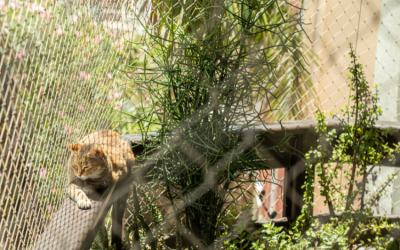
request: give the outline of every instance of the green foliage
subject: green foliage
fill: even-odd
[[[146,54],[142,62],[143,67],[138,69],[140,58],[130,67],[135,76],[132,94],[139,101],[129,116],[137,120],[135,126],[143,136],[144,154],[136,158],[143,163],[134,170],[151,167],[152,171],[147,177],[151,179],[149,193],[160,188],[168,200],[169,213],[164,216],[161,228],[174,221],[173,229],[177,236],[177,248],[180,249],[184,239],[179,235],[187,230],[205,246],[212,248],[215,241],[220,235],[219,226],[224,224],[226,210],[248,191],[243,188],[250,181],[246,172],[269,169],[268,165],[262,159],[266,150],[276,150],[276,145],[266,148],[262,144],[263,136],[255,136],[255,129],[265,127],[265,121],[273,111],[269,108],[265,109],[265,96],[273,96],[285,91],[277,86],[278,72],[289,66],[277,69],[283,58],[295,57],[293,49],[297,46],[292,40],[294,33],[299,33],[301,24],[298,15],[294,15],[286,2],[278,0],[213,1],[205,0],[185,1],[153,1],[152,25],[143,25],[146,33],[142,40],[136,43]],[[154,241],[156,232],[148,226],[149,222],[137,214],[141,227],[146,234],[146,242]],[[144,209],[138,205],[134,210],[143,213]],[[299,60],[298,66],[303,67],[303,60]],[[287,78],[287,86],[294,83]],[[279,146],[286,144],[286,137]],[[149,243],[153,250],[156,246]],[[156,130],[157,134],[149,133]]]
[[[391,230],[396,225],[388,225],[385,220],[372,220],[368,217],[373,215],[372,207],[376,202],[377,198],[384,193],[384,189],[393,179],[397,173],[390,176],[386,182],[376,193],[369,192],[369,199],[366,200],[368,176],[374,168],[386,159],[394,160],[394,153],[399,153],[399,145],[389,145],[383,141],[392,133],[394,129],[376,129],[375,125],[381,112],[377,104],[378,98],[377,93],[372,95],[363,73],[361,65],[356,62],[356,56],[351,48],[350,55],[353,63],[349,68],[350,73],[348,77],[350,81],[349,85],[351,92],[350,99],[352,103],[350,107],[346,106],[340,110],[340,114],[330,114],[339,121],[343,131],[338,138],[335,130],[328,131],[326,126],[325,113],[321,111],[317,111],[317,128],[319,145],[316,149],[312,149],[306,155],[309,177],[305,186],[306,190],[305,203],[303,210],[304,216],[298,219],[295,229],[304,231],[308,225],[314,223],[310,214],[313,204],[311,200],[314,190],[314,178],[311,173],[314,166],[321,195],[325,198],[325,203],[328,207],[332,217],[337,212],[342,212],[342,216],[332,220],[321,227],[316,224],[306,231],[311,237],[305,241],[302,234],[298,235],[292,234],[297,241],[304,242],[310,245],[328,246],[343,249],[352,249],[355,242],[359,240],[363,232],[371,230],[377,235],[371,242],[360,241],[358,244],[380,248],[387,239],[380,236],[381,232],[375,228]],[[337,182],[341,170],[344,174],[344,181]],[[354,119],[351,123],[349,119]],[[331,155],[329,150],[333,150]],[[325,236],[324,232],[329,232]]]
[[[108,234],[107,230],[105,227],[101,227],[98,232],[93,243],[92,244],[91,249],[96,250],[115,250],[115,246],[110,246]]]
[[[352,105],[340,109],[340,114],[332,114],[333,117],[339,120],[343,132],[338,136],[334,129],[328,131],[325,112],[318,110],[316,131],[318,135],[318,148],[311,149],[305,156],[307,167],[306,175],[307,179],[303,186],[305,190],[304,203],[302,214],[288,230],[276,226],[270,222],[264,225],[260,231],[262,236],[254,239],[255,234],[251,236],[244,234],[236,235],[233,241],[227,241],[225,249],[239,249],[234,243],[251,242],[253,249],[325,249],[355,249],[373,247],[377,249],[399,249],[399,240],[390,240],[390,236],[383,236],[383,231],[389,231],[398,228],[398,224],[389,224],[386,218],[371,218],[377,198],[385,193],[385,189],[393,179],[397,173],[389,176],[386,182],[375,192],[365,190],[369,174],[384,160],[388,159],[394,161],[394,153],[399,153],[399,145],[389,145],[383,141],[392,133],[394,129],[376,129],[375,125],[381,112],[377,104],[378,100],[377,93],[372,94],[363,74],[361,65],[357,63],[351,46],[352,65],[349,68],[349,86],[352,91],[350,97]],[[312,217],[313,200],[315,184],[329,209],[331,217],[328,222],[323,223]],[[340,170],[344,172],[344,181],[338,182]],[[362,235],[368,233],[374,235],[366,240],[362,239]],[[317,176],[318,183],[314,183],[314,175]],[[238,227],[243,233],[246,229]],[[368,199],[365,194],[369,194]]]
[[[271,224],[265,224],[262,230],[264,234],[263,241],[267,249],[355,249],[363,246],[378,249],[398,249],[398,240],[390,241],[390,236],[383,237],[383,230],[391,231],[399,226],[395,224],[388,224],[387,220],[383,218],[372,219],[373,211],[377,198],[385,193],[385,189],[393,179],[397,173],[389,176],[386,182],[375,193],[365,189],[370,172],[384,160],[388,159],[394,161],[394,153],[399,153],[399,145],[389,145],[383,141],[392,133],[394,129],[376,129],[375,125],[381,112],[377,103],[378,99],[377,93],[372,94],[363,74],[361,65],[356,62],[356,57],[351,47],[350,55],[353,63],[349,68],[349,86],[352,91],[350,97],[352,103],[350,107],[346,106],[340,110],[340,114],[331,114],[334,118],[338,119],[343,130],[339,137],[334,129],[328,131],[325,112],[317,111],[317,120],[318,144],[317,148],[311,149],[305,156],[307,168],[307,180],[303,187],[305,189],[304,204],[301,215],[290,229],[286,231],[281,228],[276,228]],[[313,200],[315,184],[329,209],[331,217],[329,222],[322,224],[312,217]],[[367,232],[371,232],[374,236],[365,241],[360,237]],[[344,174],[344,181],[337,182],[341,170]],[[318,183],[314,183],[314,173],[317,177]]]
[[[112,237],[109,237],[106,227],[100,227],[100,228],[97,234],[93,243],[92,242],[91,250],[116,250],[116,246],[115,245],[111,245],[110,238]],[[125,249],[130,249],[129,245],[127,243],[123,242],[122,242],[124,250]]]
[[[264,108],[273,110],[267,118],[272,121],[297,120],[307,119],[311,115],[310,102],[319,100],[310,75],[303,66],[309,63],[319,64],[318,56],[314,52],[307,44],[308,37],[303,31],[302,24],[296,25],[287,22],[282,25],[282,29],[286,35],[285,38],[291,41],[286,48],[285,43],[278,34],[270,33],[264,40],[264,46],[267,47],[278,44],[284,45],[281,47],[276,47],[277,51],[283,49],[286,53],[270,53],[273,54],[280,54],[272,60],[276,63],[273,69],[276,73],[271,76],[275,85],[271,94],[267,96],[267,101]],[[287,14],[286,18],[292,15],[301,17],[303,13],[304,0],[297,2],[299,10],[292,5],[287,4],[283,4],[283,1],[279,1],[280,5],[280,11]],[[268,19],[272,23],[281,21],[281,17],[279,12],[272,9],[262,18]]]
[[[387,245],[386,250],[396,250],[400,249],[400,240],[396,239],[398,240],[393,240]]]
[[[151,3],[154,9],[153,18],[157,25],[142,24],[147,33],[141,41],[130,44],[147,54],[131,60],[125,66],[131,70],[134,79],[127,92],[134,104],[125,115],[132,118],[132,124],[126,125],[132,131],[139,133],[145,130],[158,131],[162,125],[171,128],[203,104],[208,97],[206,89],[215,84],[213,91],[220,91],[219,82],[236,81],[252,82],[253,91],[244,88],[242,97],[244,101],[242,108],[249,106],[249,111],[253,110],[257,101],[262,109],[257,111],[263,119],[275,120],[303,118],[309,115],[308,102],[315,99],[315,90],[309,74],[305,68],[306,60],[316,57],[303,40],[306,39],[299,19],[302,11],[281,0],[257,0],[250,3],[238,1],[206,1],[192,0],[184,4],[178,1],[155,1]],[[210,85],[205,88],[200,82],[209,81]],[[166,118],[170,124],[163,122],[165,112]],[[228,26],[220,26],[224,22],[229,22]],[[185,88],[179,87],[181,83],[186,83]],[[168,85],[175,83],[174,89]],[[234,64],[234,59],[241,63]],[[219,18],[220,11],[224,15]],[[248,5],[248,9],[241,8]],[[197,65],[194,69],[191,65]]]
[[[261,228],[261,232],[264,234],[263,239],[265,242],[267,249],[278,249],[279,244],[284,240],[285,232],[282,227],[276,227],[273,223],[269,222],[269,223],[264,224],[262,230]]]

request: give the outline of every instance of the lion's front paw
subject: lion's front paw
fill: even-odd
[[[82,209],[90,209],[92,205],[90,201],[86,196],[85,198],[81,199],[77,202],[79,208]]]

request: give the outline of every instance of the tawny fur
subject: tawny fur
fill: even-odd
[[[88,196],[97,189],[107,187],[118,181],[126,176],[129,170],[133,166],[135,159],[129,144],[122,139],[119,134],[110,130],[103,130],[89,135],[85,137],[78,143],[69,145],[69,148],[72,152],[67,164],[67,193],[70,198],[77,202],[79,208],[83,209],[87,209],[91,208],[91,203]]]

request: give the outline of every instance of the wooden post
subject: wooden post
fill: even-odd
[[[291,222],[295,221],[298,216],[301,215],[301,210],[304,203],[303,199],[304,197],[304,191],[302,188],[306,180],[305,171],[306,166],[304,160],[301,156],[296,156],[296,163],[292,166],[285,168],[284,186],[283,211],[283,217],[287,217],[288,221]],[[308,130],[301,134],[296,135],[295,145],[293,145],[296,149],[304,155],[311,147],[315,148],[316,144],[316,134],[314,128]]]
[[[120,199],[113,203],[112,218],[112,236],[111,243],[112,245],[116,244],[116,250],[122,250],[123,228],[123,217],[125,210],[128,196],[125,196],[120,198]]]
[[[301,157],[297,156],[295,165],[285,168],[284,189],[283,217],[287,217],[288,221],[292,223],[301,212],[301,208],[303,203],[304,190],[300,187],[304,184],[305,178],[305,166],[304,162]],[[296,135],[295,147],[298,151],[303,153],[303,139],[304,135]]]

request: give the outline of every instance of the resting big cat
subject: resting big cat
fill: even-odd
[[[129,169],[131,169],[135,160],[134,155],[128,143],[121,138],[119,134],[110,130],[103,130],[88,135],[79,142],[68,146],[71,151],[71,155],[67,164],[67,194],[72,200],[76,201],[79,208],[84,209],[91,209],[91,203],[88,196],[97,189],[101,188],[105,188],[117,182],[126,176]]]

